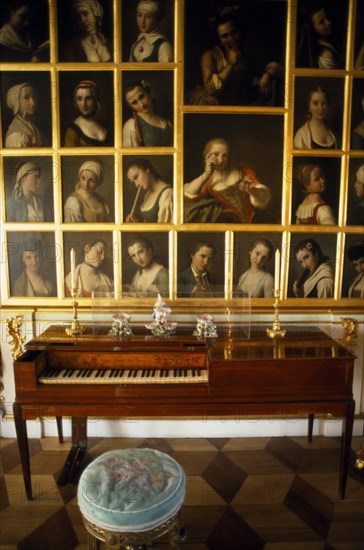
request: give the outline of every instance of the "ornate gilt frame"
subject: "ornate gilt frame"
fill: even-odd
[[[296,68],[294,62],[296,35],[296,1],[287,1],[287,16],[284,102],[282,106],[197,106],[184,104],[184,83],[185,79],[184,56],[185,0],[174,0],[174,38],[175,62],[166,64],[152,63],[147,67],[123,61],[121,32],[125,24],[122,0],[104,2],[112,12],[114,61],[100,64],[58,62],[57,1],[49,0],[50,61],[26,65],[26,70],[34,73],[34,77],[48,75],[50,80],[50,99],[52,147],[28,149],[6,149],[2,140],[0,165],[1,229],[1,303],[6,307],[55,308],[70,308],[73,302],[66,296],[63,283],[67,270],[68,260],[63,253],[67,234],[87,233],[91,231],[105,232],[112,239],[113,273],[117,294],[121,291],[123,284],[123,246],[129,234],[136,232],[146,234],[153,239],[153,234],[164,233],[168,248],[168,265],[170,276],[170,293],[165,298],[176,312],[198,311],[202,307],[207,310],[222,311],[239,307],[239,299],[234,297],[233,282],[234,278],[236,241],[243,235],[273,233],[282,252],[281,293],[281,311],[361,311],[364,303],[359,299],[349,299],[345,295],[349,279],[355,275],[346,257],[347,245],[362,240],[362,227],[347,224],[347,210],[351,200],[353,166],[364,160],[363,151],[350,150],[351,119],[353,111],[352,98],[364,76],[364,70],[354,69],[356,41],[356,0],[348,1],[348,19],[345,68],[332,70]],[[282,123],[282,135],[276,137],[283,142],[281,154],[282,193],[278,200],[281,207],[280,222],[269,224],[189,224],[184,222],[183,194],[186,166],[184,155],[186,145],[184,132],[186,120],[206,116],[206,126],[215,117],[266,117],[279,118]],[[126,73],[150,70],[156,80],[158,71],[170,74],[173,84],[174,147],[144,148],[142,155],[151,158],[165,156],[173,160],[174,219],[171,224],[126,224],[123,195],[128,184],[125,180],[125,165],[129,158],[141,154],[137,149],[122,147],[122,122],[126,115],[122,95],[123,79]],[[53,257],[57,283],[55,296],[45,298],[15,297],[11,293],[10,255],[16,253],[9,242],[14,234],[28,231],[25,225],[6,220],[6,167],[21,156],[43,159],[45,155],[51,159],[54,200],[54,221],[33,225],[32,230],[53,234],[56,249],[61,252]],[[103,71],[113,83],[115,143],[111,147],[73,149],[62,147],[60,127],[60,81],[63,70],[87,78],[88,73],[96,71],[102,80]],[[66,157],[96,155],[114,159],[115,175],[114,195],[115,219],[110,223],[76,225],[62,222],[62,163]],[[311,78],[324,79],[328,78],[339,83],[343,108],[341,146],[339,150],[322,152],[293,150],[292,145],[295,123],[295,86]],[[334,226],[298,226],[292,221],[293,181],[293,164],[306,155],[315,158],[319,154],[327,160],[334,159],[338,168],[338,224]],[[224,295],[213,300],[206,300],[177,297],[178,246],[181,234],[222,234],[224,245]],[[336,266],[334,297],[329,299],[302,299],[292,297],[289,288],[291,281],[292,243],[300,237],[315,235],[319,232],[321,241],[330,243],[332,259]],[[131,311],[148,310],[155,300],[148,298],[123,298],[123,309]],[[2,62],[0,78],[15,76],[20,69],[19,64]],[[271,310],[273,299],[253,298],[252,309],[258,311]],[[80,298],[78,308],[88,310],[92,306],[90,298]],[[107,300],[107,306],[118,307],[116,300]],[[4,125],[4,95],[1,120]]]

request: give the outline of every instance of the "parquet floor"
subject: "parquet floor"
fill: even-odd
[[[338,475],[340,439],[316,436],[310,445],[304,437],[244,438],[224,439],[110,439],[90,438],[88,448],[92,459],[111,449],[133,447],[152,447],[171,454],[184,467],[187,477],[187,489],[183,518],[188,537],[181,549],[191,550],[362,550],[364,546],[364,471],[355,470],[355,453],[364,441],[364,437],[353,437],[353,450],[346,499],[342,502],[338,497]],[[76,486],[57,487],[56,481],[68,453],[69,442],[60,446],[56,438],[46,438],[39,440],[30,439],[33,488],[35,500],[28,502],[25,497],[16,439],[1,439],[0,506],[0,550],[87,550],[86,535],[75,497]],[[167,549],[166,539],[162,538],[152,546],[157,549]]]

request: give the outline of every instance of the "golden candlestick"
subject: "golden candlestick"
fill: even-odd
[[[82,326],[78,320],[78,311],[77,313],[78,302],[76,301],[77,289],[78,288],[71,288],[70,290],[73,301],[72,308],[73,306],[73,319],[70,327],[67,327],[65,330],[67,334],[72,336],[75,335],[81,334],[85,331],[85,327]]]
[[[278,289],[279,290],[274,290],[274,299],[275,297],[274,306],[274,317],[273,324],[271,328],[267,328],[266,331],[267,335],[271,338],[276,338],[280,337],[282,338],[286,335],[286,331],[285,329],[281,329],[279,319],[279,302],[280,290]]]

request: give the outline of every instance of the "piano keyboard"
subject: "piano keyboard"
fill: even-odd
[[[39,382],[43,384],[154,384],[183,383],[200,383],[208,381],[208,371],[202,368],[158,369],[154,368],[132,369],[61,369],[47,368],[39,378]]]

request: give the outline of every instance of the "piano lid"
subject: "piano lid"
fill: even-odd
[[[345,358],[352,358],[353,354],[351,352],[318,328],[313,326],[284,326],[286,333],[285,337],[273,339],[267,336],[266,331],[267,326],[255,326],[251,328],[250,338],[245,340],[232,338],[229,340],[217,340],[213,347],[212,354],[214,361],[227,360],[241,360],[294,359]]]
[[[192,334],[196,325],[188,324],[180,324],[174,335],[163,337],[156,337],[146,334],[146,328],[142,325],[133,327],[134,334],[129,338],[117,339],[108,334],[111,325],[97,325],[96,330],[94,325],[87,326],[84,335],[70,336],[66,334],[65,329],[67,325],[53,325],[47,328],[43,333],[29,341],[26,345],[26,349],[76,349],[122,351],[162,351],[166,350],[170,351],[182,349],[200,349],[206,345],[210,350],[210,355],[215,361],[226,360],[292,359],[299,358],[336,358],[354,357],[351,352],[316,327],[305,325],[286,325],[286,334],[285,338],[270,339],[266,333],[267,325],[251,325],[250,338],[237,336],[234,330],[226,324],[217,325],[218,337],[208,342],[199,339]]]

